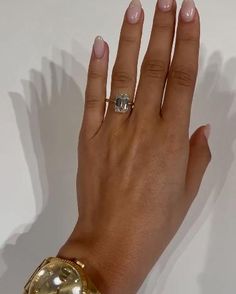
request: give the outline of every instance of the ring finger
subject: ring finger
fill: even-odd
[[[140,47],[144,17],[144,13],[141,4],[139,0],[132,0],[126,12],[123,23],[121,31],[117,55],[114,67],[112,73],[111,90],[110,99],[114,101],[116,96],[122,94],[127,94],[133,100],[135,93],[136,82],[137,76],[137,65]],[[129,116],[129,112],[120,114],[115,112],[114,107],[114,102],[109,102],[107,113],[104,121],[110,121],[108,124],[119,122],[125,119]]]

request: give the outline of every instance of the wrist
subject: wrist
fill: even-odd
[[[121,254],[121,250],[114,247],[109,244],[107,246],[103,245],[103,246],[97,244],[96,246],[91,242],[85,246],[84,242],[78,241],[69,241],[59,250],[58,257],[70,259],[76,258],[84,264],[85,264],[85,272],[97,288],[102,294],[109,294],[132,293],[136,293],[137,289],[140,285],[139,284],[137,288],[137,282],[132,277],[136,277],[135,268],[132,263],[127,257],[127,253],[125,250]]]
[[[57,255],[57,257],[63,258],[66,259],[72,259],[76,258],[77,259],[85,265],[84,270],[88,276],[92,281],[94,284],[98,289],[98,290],[102,292],[101,285],[101,277],[99,271],[97,271],[96,263],[94,257],[89,256],[88,251],[88,249],[80,245],[75,241],[68,241],[59,251]],[[99,280],[99,285],[98,283]]]

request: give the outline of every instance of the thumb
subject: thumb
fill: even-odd
[[[201,127],[195,131],[190,140],[190,149],[188,165],[186,177],[186,195],[189,199],[191,203],[197,194],[199,189],[205,172],[211,160],[211,152],[209,146],[208,141],[210,134],[211,129],[210,125],[206,125]]]

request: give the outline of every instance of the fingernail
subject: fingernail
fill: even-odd
[[[173,1],[174,0],[158,0],[158,5],[159,9],[165,12],[167,12],[171,10],[172,9]]]
[[[95,39],[93,47],[96,58],[100,59],[104,56],[105,50],[105,43],[102,37],[101,36],[97,36]]]
[[[191,22],[194,18],[196,10],[196,8],[195,4],[193,0],[184,0],[182,5],[181,12],[182,19],[187,22]]]
[[[204,134],[207,139],[208,140],[210,136],[211,130],[211,125],[209,124],[205,126],[204,130]]]
[[[137,23],[140,19],[141,14],[142,10],[142,6],[140,0],[132,0],[127,10],[127,18],[129,22],[129,23],[133,24]]]

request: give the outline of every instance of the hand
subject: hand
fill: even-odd
[[[112,73],[111,98],[122,93],[127,93],[136,100],[134,110],[122,114],[114,112],[114,104],[110,103],[105,116],[105,104],[109,48],[107,43],[101,38],[96,39],[89,67],[85,101],[84,117],[79,137],[77,186],[79,213],[79,219],[70,238],[61,249],[58,255],[66,258],[76,257],[85,263],[89,276],[101,292],[114,294],[135,293],[177,231],[198,191],[203,176],[211,157],[208,145],[209,125],[200,127],[189,140],[189,127],[191,107],[198,67],[200,27],[199,15],[192,0],[185,0],[180,12],[173,60],[170,62],[175,26],[176,2],[161,0],[157,3],[149,45],[141,67],[141,74],[136,93],[135,93],[138,57],[139,53],[144,15],[139,1],[133,1],[124,18],[116,61]]]

